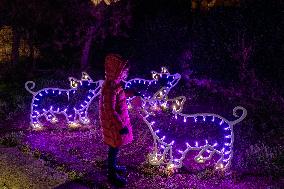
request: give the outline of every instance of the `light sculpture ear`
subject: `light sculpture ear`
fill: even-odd
[[[161,73],[164,74],[170,74],[166,67],[161,67]]]
[[[167,96],[169,92],[169,89],[165,87],[164,87],[162,88],[155,93],[153,97],[155,99],[161,100],[166,99],[169,97]]]
[[[181,112],[183,108],[184,104],[185,100],[186,102],[186,97],[182,96],[178,96],[180,97],[177,97],[173,99],[171,99],[171,100],[173,104],[172,106],[173,110],[173,111],[177,112]]]
[[[160,76],[160,74],[155,71],[151,71],[152,75],[152,77],[154,80],[158,80]]]
[[[69,79],[71,88],[77,88],[79,83],[80,82],[76,79],[72,77],[67,78]]]
[[[89,75],[85,72],[82,72],[82,76],[81,80],[84,80],[93,81]]]

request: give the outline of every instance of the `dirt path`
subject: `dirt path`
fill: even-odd
[[[0,146],[0,188],[6,189],[15,188],[15,189],[28,188],[33,189],[31,188],[39,189],[44,188],[48,189],[49,188],[53,188],[66,182],[68,178],[66,174],[53,169],[49,167],[44,165],[44,161],[36,159],[30,155],[26,155],[21,152],[18,148],[14,147],[8,147]]]

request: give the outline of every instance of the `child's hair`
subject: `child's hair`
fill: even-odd
[[[127,59],[123,58],[120,54],[113,53],[109,53],[108,55],[107,53],[106,60],[110,60],[110,59],[121,62],[126,62],[126,65],[128,63]]]
[[[123,68],[124,69],[130,69],[130,65],[128,60],[123,57],[119,54],[113,53],[111,53],[107,55],[106,58],[107,59],[116,59],[116,60],[121,62],[125,62],[125,64]]]

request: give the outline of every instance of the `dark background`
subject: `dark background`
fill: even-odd
[[[241,1],[240,6],[223,7],[218,6],[209,10],[196,9],[191,11],[191,1],[187,0],[169,1],[152,1],[148,0],[130,1],[123,0],[108,6],[102,3],[95,7],[91,1],[74,0],[66,1],[48,1],[44,0],[40,2],[30,0],[22,1],[9,1],[1,0],[0,7],[0,26],[11,26],[15,35],[19,38],[24,39],[35,48],[39,49],[40,57],[35,59],[31,56],[21,58],[14,54],[11,67],[17,67],[21,75],[26,66],[32,77],[37,74],[37,70],[64,70],[64,72],[76,72],[80,69],[88,71],[92,74],[102,73],[104,56],[109,52],[117,52],[128,58],[133,66],[131,74],[135,75],[148,72],[153,69],[158,69],[163,65],[168,66],[173,72],[182,70],[183,53],[191,51],[192,57],[186,60],[192,70],[201,75],[205,75],[213,79],[225,81],[237,80],[238,61],[232,58],[232,54],[240,51],[241,42],[252,46],[252,52],[248,61],[248,67],[254,69],[258,78],[269,82],[283,92],[282,84],[283,80],[283,34],[283,3],[279,1]],[[88,39],[91,39],[86,63],[83,67],[81,63],[84,45]],[[1,80],[7,78],[11,79],[10,71],[1,73]],[[89,35],[90,30],[95,30]],[[27,73],[22,77],[26,78]],[[17,43],[17,39],[12,42]]]

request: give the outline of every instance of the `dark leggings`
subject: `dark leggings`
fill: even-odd
[[[116,148],[109,146],[108,157],[108,168],[110,169],[114,169],[116,165],[117,161],[117,155],[119,151],[119,148],[116,147]]]

